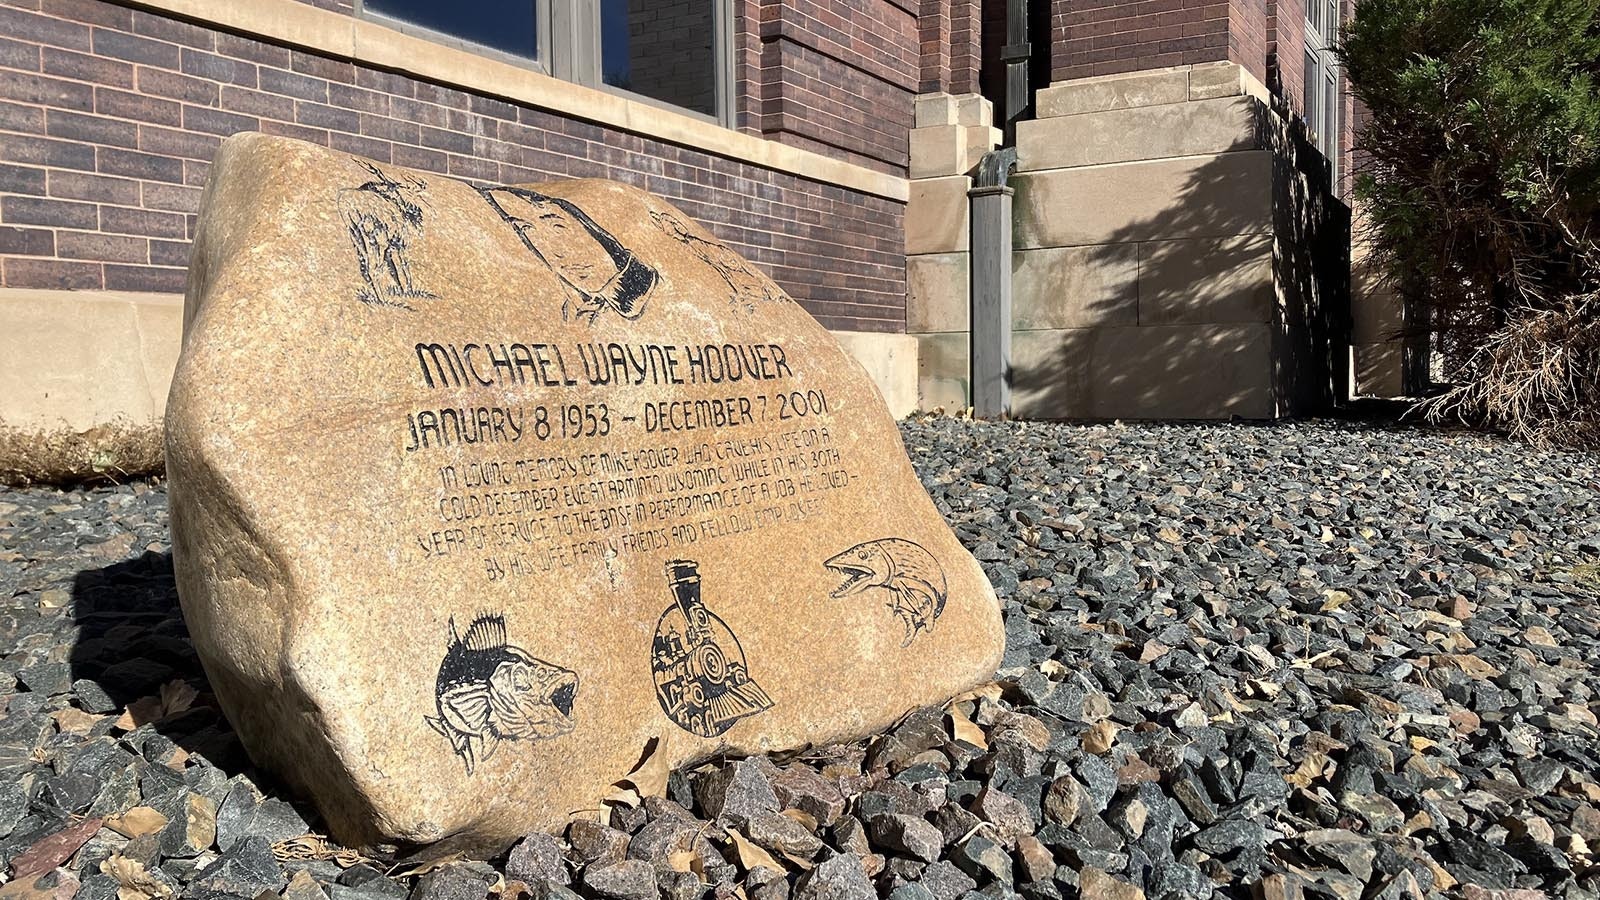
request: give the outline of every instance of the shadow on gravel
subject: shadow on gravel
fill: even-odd
[[[105,694],[100,703],[109,712],[128,710],[146,733],[142,742],[165,741],[191,755],[200,755],[231,778],[249,768],[249,760],[215,702],[182,618],[170,553],[147,552],[141,556],[101,568],[80,570],[72,581],[72,601],[78,633],[68,661],[81,694],[90,680]],[[168,748],[143,746],[147,759]]]

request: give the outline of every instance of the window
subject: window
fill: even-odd
[[[528,0],[470,0],[466,2],[440,3],[435,0],[365,0],[364,10],[426,32],[431,37],[444,36],[523,59],[536,60],[543,56],[539,51],[538,3]]]
[[[710,116],[717,116],[717,3],[707,0],[601,0],[602,75],[605,84]]]
[[[732,125],[732,0],[402,0],[360,0],[363,13],[433,39],[444,39],[534,65],[554,76],[588,86],[623,92],[652,103],[663,105]]]
[[[1330,164],[1334,188],[1337,194],[1339,181],[1339,149],[1341,100],[1340,87],[1340,73],[1333,44],[1338,35],[1340,16],[1339,0],[1308,0],[1305,24],[1304,112],[1309,136]]]

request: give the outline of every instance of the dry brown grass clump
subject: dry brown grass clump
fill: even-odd
[[[1487,335],[1463,366],[1464,382],[1422,405],[1430,420],[1460,419],[1480,422],[1537,445],[1568,447],[1600,447],[1600,315],[1600,291],[1563,299],[1554,308],[1526,310],[1510,318],[1502,328]]]
[[[163,431],[160,422],[139,425],[119,422],[79,432],[64,429],[53,431],[19,429],[0,420],[0,484],[23,486],[36,483],[61,484],[100,481],[121,481],[133,477],[160,473],[164,470]]]

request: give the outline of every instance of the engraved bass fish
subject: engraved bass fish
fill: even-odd
[[[886,607],[903,622],[906,633],[902,646],[909,644],[919,632],[930,630],[945,606],[947,591],[947,581],[941,567],[929,552],[916,543],[898,538],[885,538],[856,545],[824,562],[825,568],[845,577],[844,582],[829,594],[833,599],[848,597],[873,588],[883,589],[891,595]]]
[[[505,617],[496,613],[478,615],[463,635],[458,634],[454,620],[450,620],[450,643],[439,670],[436,686],[437,717],[423,716],[428,726],[446,738],[471,775],[478,760],[490,758],[501,740],[543,740],[566,734],[575,727],[571,714],[579,682],[574,672],[538,659],[508,642]]]

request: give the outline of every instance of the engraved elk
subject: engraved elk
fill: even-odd
[[[357,161],[374,178],[356,187],[340,189],[337,203],[356,251],[364,284],[357,292],[357,300],[373,305],[411,309],[410,300],[436,298],[435,294],[417,287],[413,282],[409,254],[411,242],[422,231],[424,214],[426,182],[411,176],[404,176],[398,181],[368,161]]]

